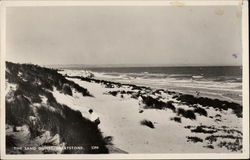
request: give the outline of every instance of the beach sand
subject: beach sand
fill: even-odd
[[[220,143],[231,142],[235,142],[235,138],[225,138],[226,134],[240,138],[242,129],[242,119],[233,114],[231,109],[220,111],[212,107],[207,107],[206,109],[208,116],[203,116],[195,113],[197,119],[193,120],[187,118],[181,117],[181,124],[170,119],[177,116],[172,110],[166,109],[143,109],[143,113],[139,113],[139,101],[126,94],[114,96],[107,93],[110,91],[134,91],[129,85],[123,85],[120,87],[108,88],[101,83],[89,82],[74,78],[66,78],[69,80],[73,81],[88,90],[94,97],[84,97],[79,93],[73,90],[73,96],[66,95],[58,92],[55,88],[53,94],[59,103],[68,105],[73,109],[80,111],[84,117],[89,117],[88,110],[91,108],[98,114],[101,120],[99,127],[104,136],[111,136],[114,147],[118,148],[123,151],[130,153],[205,153],[214,152],[218,153],[223,152],[232,152],[232,150],[227,148],[226,145],[220,147]],[[162,101],[174,101],[176,109],[177,108],[189,109],[191,107],[180,103],[166,93],[162,93],[160,96],[162,97]],[[195,132],[191,132],[192,127],[194,128],[198,126],[205,126],[205,129],[210,129],[206,126],[215,127],[216,133],[212,134]],[[150,128],[139,123],[143,120],[148,120],[152,122],[155,128]],[[188,137],[199,137],[203,142],[196,142],[188,141]],[[212,135],[216,135],[218,136],[215,142],[210,142],[208,137]],[[231,130],[238,130],[236,132],[227,132]],[[241,152],[240,148],[235,150],[236,151]]]

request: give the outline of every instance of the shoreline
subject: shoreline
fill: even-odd
[[[79,79],[84,78],[86,82],[87,81],[93,81],[97,83],[108,83],[116,85],[118,85],[122,86],[122,85],[135,87],[138,88],[138,87],[140,88],[152,90],[164,90],[179,94],[191,95],[198,98],[208,98],[213,100],[226,101],[229,103],[236,103],[240,105],[242,105],[242,101],[233,99],[228,97],[222,96],[218,94],[211,94],[202,92],[202,90],[200,89],[196,89],[196,91],[200,92],[201,95],[202,93],[202,96],[197,96],[195,92],[195,91],[188,91],[188,87],[187,89],[183,89],[174,88],[174,87],[170,89],[166,89],[165,87],[154,87],[143,85],[136,83],[123,83],[119,81],[111,81],[108,79],[103,79],[89,78],[82,76],[68,76],[68,75],[64,77],[73,78],[77,78]],[[178,87],[180,88],[182,87]]]
[[[161,89],[178,92],[178,93],[189,94],[197,97],[196,92],[196,91],[200,93],[198,97],[205,97],[213,99],[218,99],[224,101],[233,102],[242,105],[242,89],[241,85],[237,90],[235,90],[228,88],[217,88],[219,89],[213,88],[209,88],[208,86],[202,87],[204,86],[196,86],[196,84],[189,83],[186,85],[180,85],[177,83],[172,83],[172,82],[164,84],[165,83],[160,82],[160,84],[157,84],[157,82],[153,83],[149,83],[145,81],[139,82],[138,80],[134,79],[130,79],[130,80],[115,78],[116,79],[109,77],[111,78],[101,76],[95,72],[78,70],[70,70],[66,69],[64,70],[60,70],[68,74],[75,76],[82,76],[87,77],[90,73],[94,76],[93,78],[101,80],[107,81],[124,84],[128,84],[142,86],[148,87],[152,89]],[[224,87],[228,87],[230,86],[226,86]]]

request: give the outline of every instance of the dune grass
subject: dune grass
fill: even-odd
[[[219,99],[212,99],[204,97],[196,97],[192,95],[181,94],[177,99],[178,100],[185,103],[189,105],[199,104],[203,106],[204,107],[208,106],[212,107],[216,109],[225,110],[232,109],[234,114],[236,114],[237,117],[242,118],[242,105],[232,102],[217,100]]]
[[[183,117],[191,119],[191,120],[195,120],[196,118],[196,117],[193,110],[186,110],[182,108],[178,108],[177,113],[178,116],[183,116]]]
[[[140,122],[142,126],[143,125],[144,125],[148,127],[153,129],[154,128],[156,127],[154,125],[151,121],[147,120],[143,120]]]
[[[195,136],[187,136],[188,141],[187,139],[188,143],[189,141],[195,143],[199,142],[203,142],[203,139],[200,138]]]
[[[73,82],[66,79],[55,70],[41,67],[29,64],[16,64],[8,62],[6,64],[7,71],[6,72],[6,78],[9,83],[17,84],[17,89],[15,90],[11,101],[6,99],[6,123],[15,126],[29,125],[30,137],[32,139],[40,135],[45,131],[50,131],[51,135],[60,134],[60,142],[65,142],[67,146],[83,146],[84,150],[81,151],[69,150],[64,151],[64,153],[108,153],[105,140],[100,131],[94,123],[83,117],[80,111],[76,111],[70,108],[70,106],[62,105],[58,103],[52,93],[54,87],[63,93],[68,95],[72,95],[72,88],[86,96],[91,96],[86,89]],[[7,142],[8,146],[13,146],[14,140],[7,136]],[[29,116],[37,117],[37,121],[35,124],[31,123]],[[42,104],[41,96],[46,97],[47,102]],[[98,146],[98,149],[92,150],[90,146]],[[33,105],[38,103],[39,107]]]
[[[172,120],[176,122],[181,123],[181,117],[173,117],[169,119]]]

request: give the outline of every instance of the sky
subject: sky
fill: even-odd
[[[100,6],[73,6],[69,7],[11,7],[7,8],[6,19],[6,60],[21,63],[30,63],[42,65],[61,64],[108,65],[135,65],[184,66],[208,66],[218,65],[222,66],[227,65],[242,65],[241,32],[241,22],[240,7],[236,6],[190,6],[180,7],[162,6],[138,7],[118,6],[114,7]]]

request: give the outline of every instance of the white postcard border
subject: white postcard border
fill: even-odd
[[[249,40],[248,33],[248,2],[244,0],[213,1],[204,1],[199,1],[4,1],[0,2],[1,4],[1,54],[0,58],[1,62],[1,95],[1,106],[0,110],[1,114],[1,159],[181,159],[200,159],[204,158],[215,159],[215,158],[226,159],[249,158],[249,89],[249,48],[248,44]],[[224,153],[212,153],[206,154],[194,153],[182,154],[184,153],[170,154],[107,154],[91,155],[87,154],[55,155],[40,155],[42,154],[34,155],[6,155],[5,150],[5,77],[5,57],[6,47],[5,49],[6,41],[5,42],[6,34],[6,8],[11,7],[22,7],[27,6],[31,7],[38,6],[94,6],[112,6],[116,7],[121,6],[170,6],[174,7],[197,6],[236,6],[238,5],[242,7],[242,43],[243,65],[243,133],[243,153],[232,153],[228,154]]]

